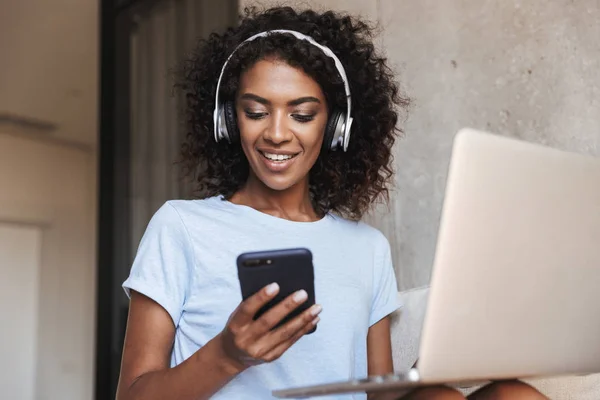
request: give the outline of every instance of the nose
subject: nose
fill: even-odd
[[[285,111],[282,110],[278,111],[274,111],[271,115],[268,125],[263,132],[263,139],[273,144],[278,145],[292,140],[292,133],[289,128],[288,123],[289,122]]]

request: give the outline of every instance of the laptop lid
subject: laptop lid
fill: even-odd
[[[335,382],[273,391],[275,397],[292,398],[363,391],[404,390],[432,383],[436,384],[485,381],[489,379],[519,378],[600,372],[600,258],[600,159],[560,151],[471,129],[463,129],[456,135],[450,166],[417,368],[407,373],[389,377],[371,377],[355,381]]]
[[[465,128],[456,136],[450,166],[427,307],[422,335],[418,368],[422,381],[449,382],[468,379],[503,378],[600,372],[600,216],[600,159],[578,155]]]

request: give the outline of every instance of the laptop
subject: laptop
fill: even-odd
[[[272,391],[278,398],[300,398],[341,393],[395,391],[437,384],[457,385],[495,380],[592,374],[600,371],[600,159],[567,152],[471,129],[463,129],[455,136],[450,165],[427,306],[419,348],[418,365],[409,370],[386,376],[372,376],[360,379]]]

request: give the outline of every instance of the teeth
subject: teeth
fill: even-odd
[[[275,154],[269,153],[263,153],[264,156],[268,159],[275,161],[281,161],[289,159],[290,159],[294,156],[290,155]]]

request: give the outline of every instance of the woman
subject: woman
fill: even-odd
[[[361,21],[333,13],[297,12],[290,8],[275,8],[259,13],[250,9],[239,25],[221,34],[212,34],[184,64],[179,88],[185,94],[189,135],[182,152],[189,171],[196,171],[201,200],[168,202],[154,215],[141,242],[131,273],[124,286],[131,300],[118,395],[118,399],[270,399],[272,389],[393,372],[388,315],[397,308],[396,282],[387,239],[378,231],[358,221],[372,203],[386,194],[391,172],[391,149],[396,135],[397,107],[406,107],[385,60],[375,53],[369,27]],[[276,281],[242,303],[234,260],[242,252],[291,247],[308,247],[314,255],[316,299],[319,303],[276,330],[270,330],[290,311],[306,300],[306,292],[296,292],[254,322],[253,315],[279,291]],[[505,390],[510,398],[541,398],[534,390],[517,382],[486,388],[498,394]],[[407,398],[454,398],[460,394],[448,388],[431,388],[410,394]],[[318,323],[317,332],[305,336]]]

